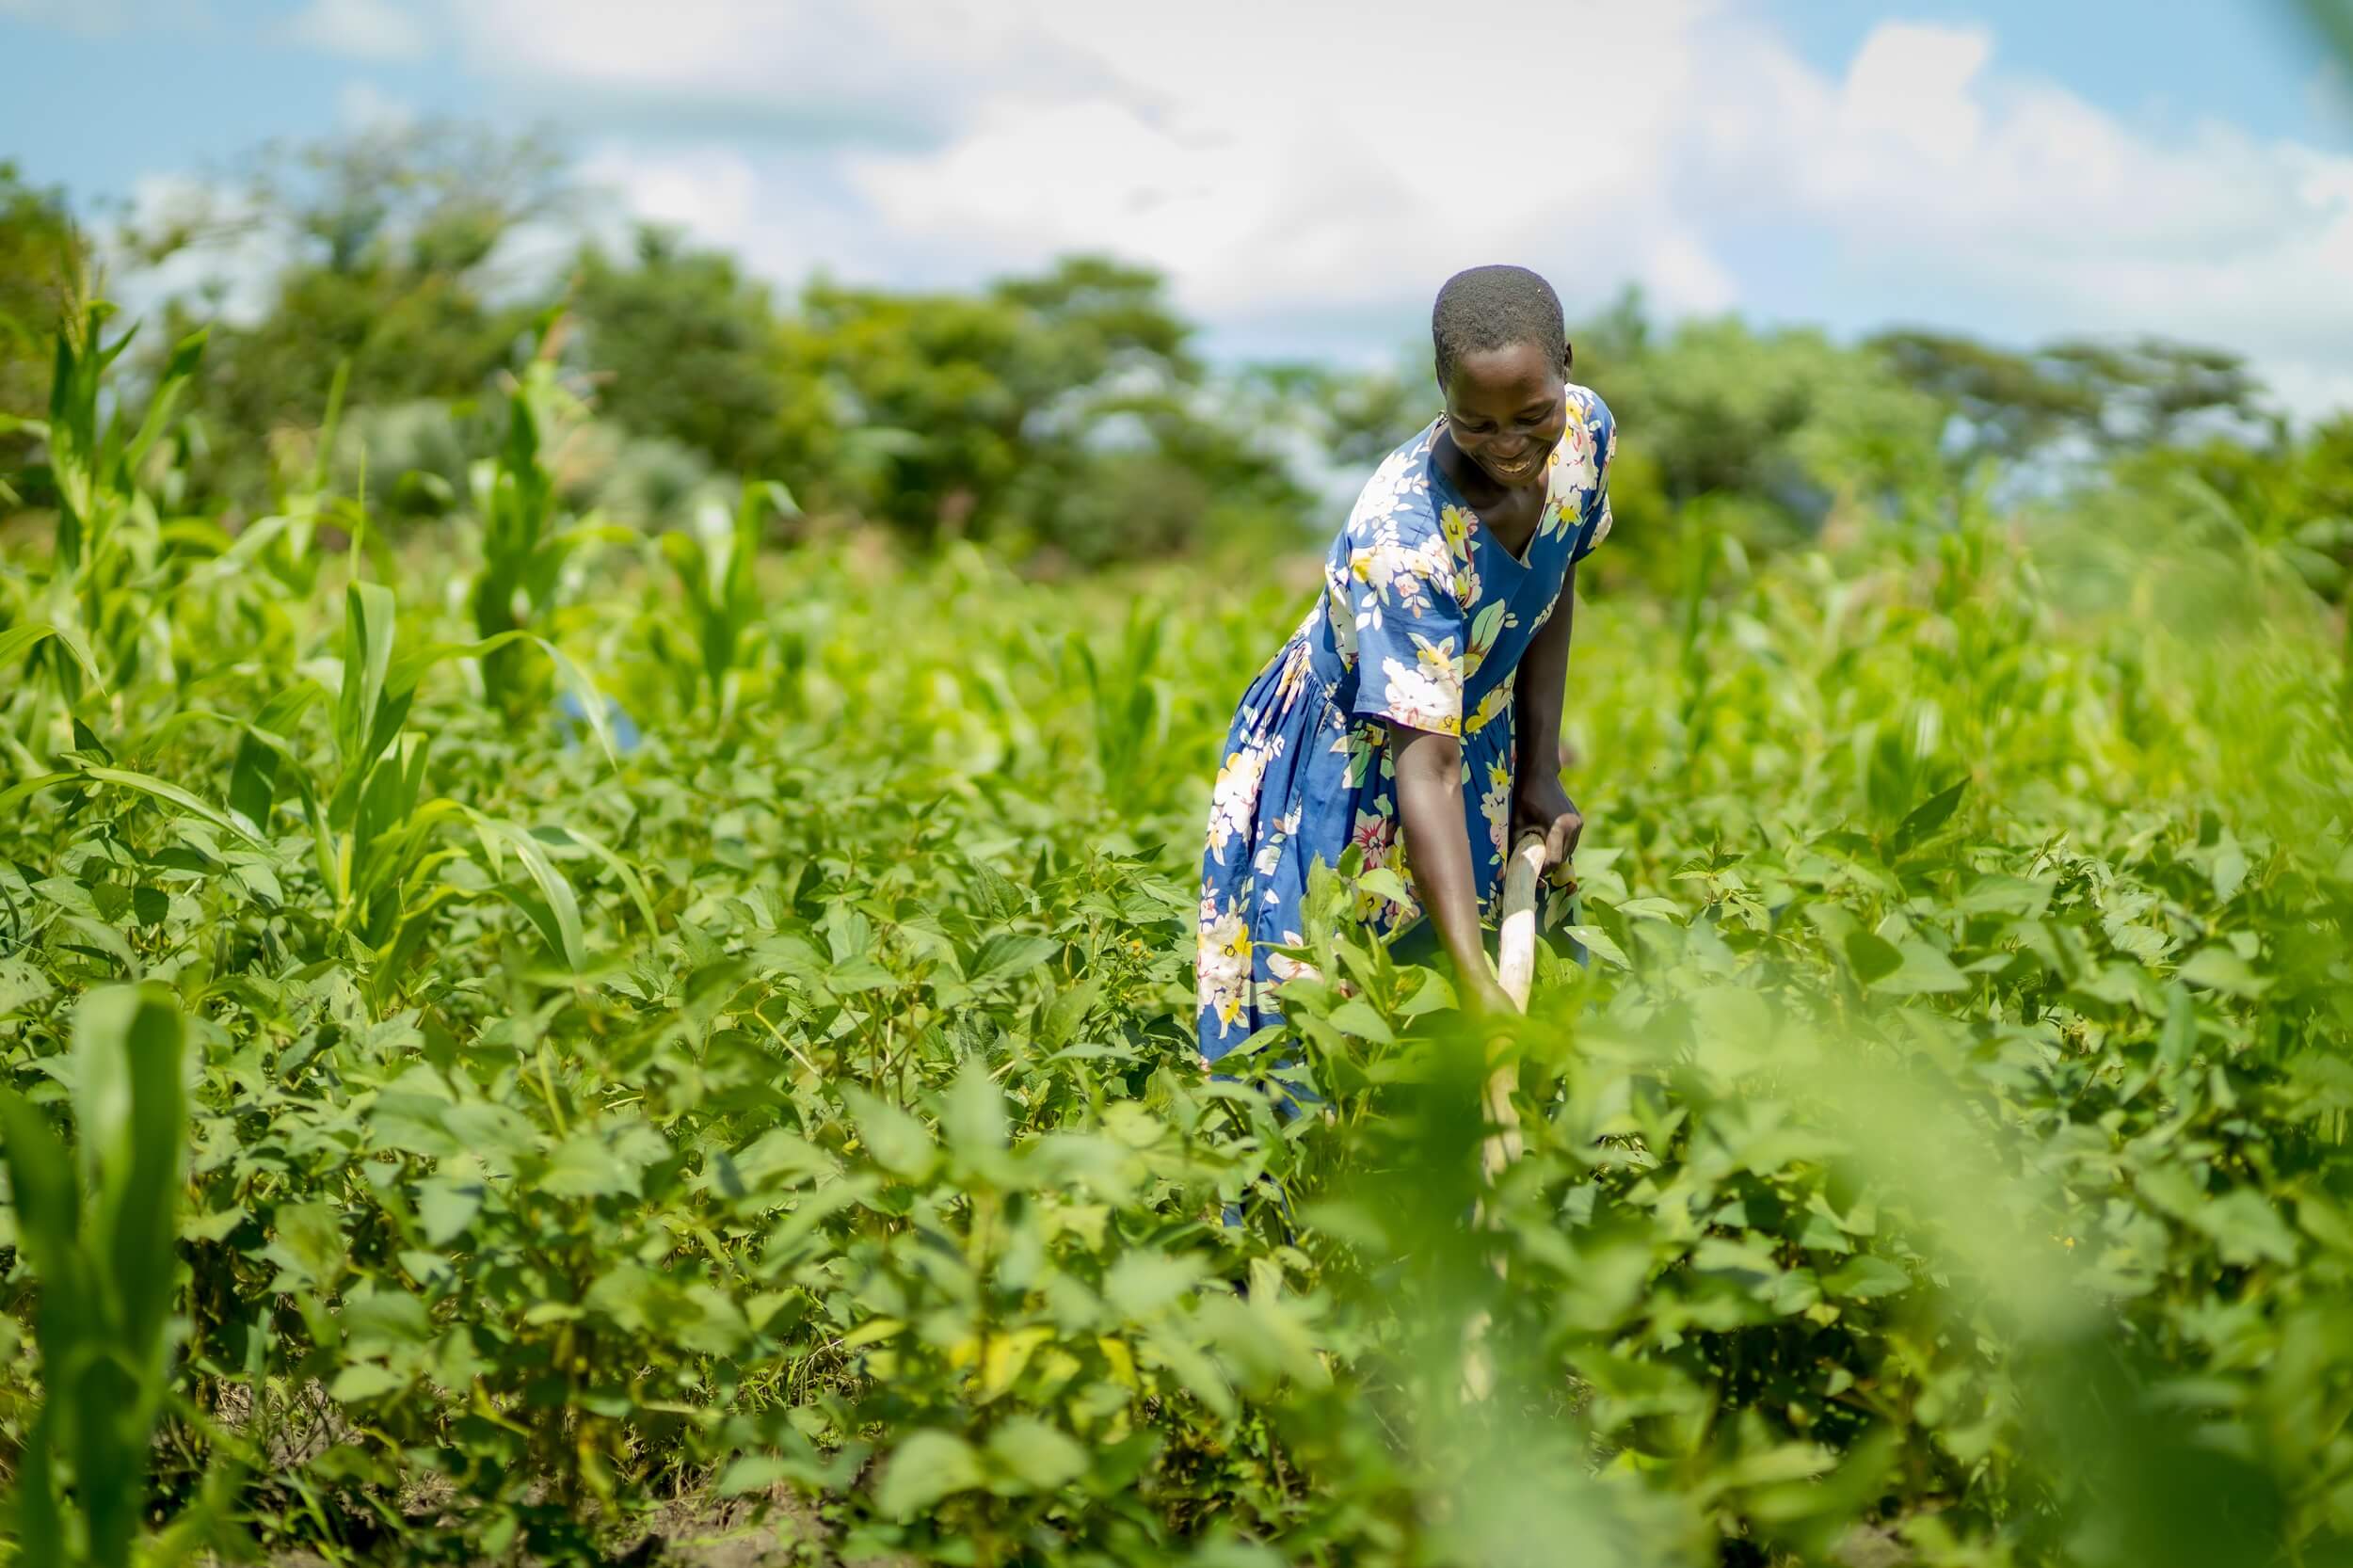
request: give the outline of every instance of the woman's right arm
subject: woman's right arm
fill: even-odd
[[[1468,831],[1463,806],[1461,744],[1454,735],[1391,725],[1391,734],[1401,738],[1395,760],[1401,824],[1414,891],[1463,982],[1462,1005],[1488,1012],[1515,1010],[1487,959],[1473,878]]]

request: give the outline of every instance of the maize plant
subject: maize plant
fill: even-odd
[[[69,1153],[39,1109],[12,1090],[0,1089],[0,1129],[12,1197],[16,1248],[37,1279],[40,1294],[34,1324],[46,1392],[24,1440],[10,1512],[24,1561],[64,1568],[127,1568],[138,1554],[152,1433],[167,1400],[175,1286],[174,1225],[188,1161],[183,1017],[168,991],[117,985],[89,992],[76,1008],[69,1080],[77,1146]]]
[[[560,384],[556,362],[558,311],[550,311],[539,318],[533,356],[508,393],[504,440],[496,457],[474,462],[469,474],[473,517],[478,530],[481,564],[467,595],[477,636],[486,643],[513,632],[545,632],[558,599],[562,570],[576,552],[595,541],[627,540],[632,536],[595,516],[572,519],[561,506],[545,449],[560,429],[582,415],[581,405]],[[493,700],[514,714],[536,698],[524,677],[527,664],[520,648],[500,643],[480,656],[483,683]]]
[[[677,655],[666,617],[652,617],[653,635],[674,667],[688,672],[682,688],[690,697],[696,689],[723,720],[733,712],[739,675],[753,657],[765,610],[755,576],[762,532],[769,515],[796,516],[799,510],[787,488],[774,481],[745,481],[732,514],[713,501],[697,509],[694,529],[663,534],[658,548],[673,570],[684,600],[694,637],[693,662]]]
[[[55,567],[43,597],[23,607],[26,621],[40,620],[53,629],[43,647],[53,679],[69,710],[78,703],[86,686],[134,678],[145,663],[168,663],[168,629],[162,609],[176,577],[155,500],[138,482],[141,467],[171,424],[172,411],[200,359],[206,333],[193,332],[175,346],[136,427],[125,409],[108,409],[102,395],[108,371],[133,341],[136,326],[109,343],[104,329],[114,307],[95,301],[57,332],[49,419],[20,424],[43,443],[46,461],[36,471],[55,498]]]

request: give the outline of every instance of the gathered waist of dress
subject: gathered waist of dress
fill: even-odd
[[[1284,686],[1310,686],[1345,719],[1353,722],[1357,716],[1353,712],[1361,668],[1344,664],[1329,636],[1321,600],[1265,668],[1264,674],[1282,670]],[[1465,739],[1481,734],[1511,714],[1516,671],[1508,672],[1475,703],[1466,703],[1461,732]]]

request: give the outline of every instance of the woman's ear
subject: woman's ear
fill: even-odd
[[[1573,368],[1574,357],[1573,343],[1564,340],[1563,352],[1561,362],[1561,370],[1565,376]]]

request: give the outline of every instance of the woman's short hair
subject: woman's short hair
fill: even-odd
[[[1437,378],[1442,385],[1449,382],[1462,356],[1527,343],[1547,351],[1558,344],[1565,363],[1569,354],[1562,310],[1555,291],[1540,275],[1523,266],[1493,264],[1468,268],[1449,279],[1437,295],[1433,313],[1433,337]]]

